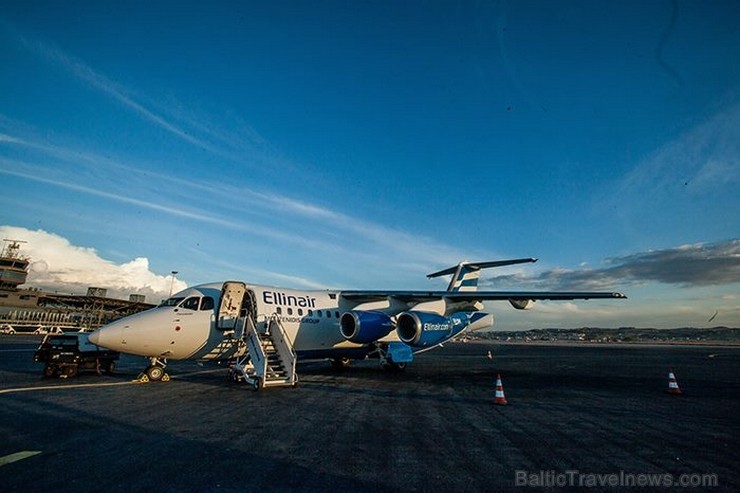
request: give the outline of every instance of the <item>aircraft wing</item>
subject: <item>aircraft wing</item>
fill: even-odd
[[[435,291],[364,291],[350,290],[338,292],[340,297],[357,302],[364,302],[377,301],[391,298],[406,302],[421,302],[445,299],[462,302],[466,301],[509,300],[539,300],[614,299],[627,298],[624,294],[616,292],[549,292],[527,291],[481,291],[467,292]]]

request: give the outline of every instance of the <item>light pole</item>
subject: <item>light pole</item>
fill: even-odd
[[[175,277],[178,273],[178,271],[171,271],[171,275],[172,275],[170,288],[168,297],[171,297],[173,289]]]

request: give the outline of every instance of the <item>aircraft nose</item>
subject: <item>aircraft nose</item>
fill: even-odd
[[[99,344],[100,338],[100,329],[97,329],[88,336],[89,341],[96,345],[101,345]]]
[[[88,338],[93,344],[110,349],[115,349],[115,345],[116,347],[121,340],[115,336],[119,333],[119,328],[113,324],[111,324],[100,328],[91,333]]]

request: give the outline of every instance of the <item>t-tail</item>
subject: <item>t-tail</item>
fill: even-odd
[[[473,292],[477,291],[479,278],[481,269],[488,268],[505,266],[524,263],[536,262],[537,258],[521,258],[521,259],[481,262],[461,262],[455,266],[444,269],[427,275],[429,279],[446,275],[453,274],[449,285],[447,289],[448,292]]]

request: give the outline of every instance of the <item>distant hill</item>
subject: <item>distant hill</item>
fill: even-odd
[[[724,327],[702,328],[687,328],[665,329],[627,327],[615,328],[597,328],[585,327],[576,329],[558,329],[554,328],[536,329],[525,331],[497,331],[479,332],[468,335],[472,338],[509,342],[566,341],[592,343],[652,343],[695,344],[709,343],[724,344],[740,344],[740,329]]]

